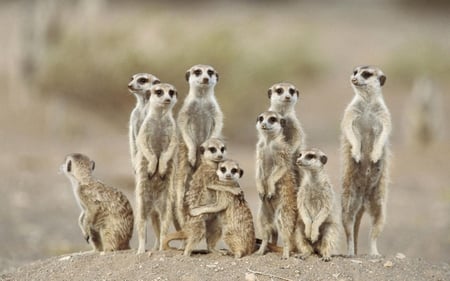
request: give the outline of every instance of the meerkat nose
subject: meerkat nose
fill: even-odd
[[[209,78],[203,78],[203,83],[209,83]]]
[[[352,78],[351,81],[354,85],[355,84],[357,83],[357,79],[356,78]]]

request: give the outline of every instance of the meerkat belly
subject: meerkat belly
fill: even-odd
[[[215,124],[212,112],[213,108],[210,104],[206,104],[194,103],[190,109],[189,119],[188,126],[188,133],[192,139],[196,141],[198,145],[199,145],[211,137],[211,132],[213,131]]]
[[[155,122],[151,127],[149,130],[149,134],[150,142],[153,152],[158,156],[160,156],[162,151],[166,150],[169,144],[171,136],[171,128],[166,126],[161,125],[164,124],[168,124],[165,122]]]
[[[263,155],[263,163],[262,163],[264,174],[265,179],[266,179],[270,176],[271,172],[273,169],[275,162],[272,156],[272,155],[273,154],[268,151],[266,151]]]
[[[326,202],[324,202],[324,198],[320,195],[324,193],[323,192],[316,190],[315,187],[312,187],[309,193],[310,195],[304,203],[306,208],[311,216],[311,217],[315,217],[326,204]]]
[[[292,145],[293,143],[295,130],[294,121],[290,118],[285,118],[286,122],[285,126],[283,130],[283,134],[285,138],[286,142],[287,142]]]
[[[357,121],[357,129],[361,137],[361,151],[364,158],[368,158],[368,156],[372,151],[373,146],[375,139],[379,134],[381,130],[381,123],[377,120],[377,116],[370,111],[368,111],[363,113]]]

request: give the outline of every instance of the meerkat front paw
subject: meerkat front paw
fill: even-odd
[[[191,209],[189,213],[190,213],[191,216],[198,216],[202,213],[199,212],[199,208],[194,208],[192,209]]]
[[[376,149],[375,149],[371,152],[370,156],[371,162],[376,163],[380,160],[382,154],[382,150]]]
[[[158,172],[161,178],[165,178],[165,177],[167,170],[168,165],[166,161],[160,159],[158,168]]]
[[[195,167],[196,161],[196,155],[195,150],[193,151],[189,151],[188,155],[188,159],[189,163],[191,166],[191,167]]]
[[[306,225],[305,228],[305,238],[310,239],[311,239],[311,227],[308,225]]]
[[[312,230],[310,235],[310,239],[312,243],[314,243],[318,240],[319,234],[319,229],[315,229],[317,228],[313,229]]]
[[[154,174],[156,170],[157,162],[158,161],[153,161],[149,162],[147,169],[148,175],[150,177],[152,177]]]
[[[230,191],[233,195],[239,195],[243,193],[242,189],[238,187],[234,187],[236,188],[231,188]]]
[[[359,163],[361,159],[361,154],[360,149],[352,149],[351,154],[352,154],[352,158],[354,159],[356,163]]]

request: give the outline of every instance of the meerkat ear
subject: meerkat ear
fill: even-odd
[[[190,71],[188,71],[190,70],[186,71],[185,76],[186,81],[190,82],[189,81],[190,75]]]
[[[95,161],[91,160],[91,170],[92,172],[95,168]]]
[[[72,166],[72,162],[70,159],[67,163],[67,164],[66,168],[67,172],[71,172],[72,168],[71,170]]]
[[[219,74],[216,70],[215,74],[216,76],[216,80],[218,83],[219,79]]]
[[[152,85],[159,84],[162,82],[160,80],[156,80],[154,81],[153,81]]]
[[[239,170],[240,177],[241,179],[244,173],[244,170],[242,169]]]
[[[282,118],[280,118],[280,124],[282,128],[284,128],[286,124],[286,120]]]
[[[297,99],[299,96],[299,92],[300,91],[296,90]]]
[[[202,154],[203,155],[205,151],[205,148],[202,146],[199,147],[200,154]]]
[[[320,160],[324,166],[326,164],[328,159],[327,156],[323,155],[320,157]]]
[[[386,76],[383,74],[380,76],[379,77],[380,85],[383,86],[385,84],[386,80]]]
[[[269,89],[268,92],[268,98],[271,99],[272,93],[272,89]]]

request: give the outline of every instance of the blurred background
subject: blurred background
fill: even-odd
[[[224,135],[227,139],[230,157],[240,162],[245,171],[242,184],[255,216],[258,204],[254,183],[254,164],[256,137],[255,120],[257,115],[268,108],[267,89],[274,83],[285,81],[295,84],[301,91],[296,111],[307,135],[307,146],[320,148],[329,156],[328,171],[340,205],[340,157],[339,152],[340,122],[344,109],[354,96],[348,79],[354,67],[360,65],[377,65],[386,73],[387,81],[383,89],[386,102],[391,111],[394,125],[391,141],[393,161],[386,227],[379,240],[380,252],[387,255],[401,252],[411,257],[421,257],[432,262],[450,262],[450,180],[448,159],[450,155],[449,131],[450,84],[450,2],[413,0],[375,1],[364,0],[324,1],[143,1],[74,0],[4,1],[0,2],[0,153],[0,272],[36,259],[90,249],[84,241],[77,224],[79,211],[68,180],[57,172],[67,153],[83,152],[96,161],[96,176],[106,183],[122,189],[134,205],[133,178],[128,149],[128,118],[136,100],[125,88],[133,73],[149,72],[179,89],[178,110],[189,89],[183,75],[193,64],[211,64],[221,74],[215,93],[225,116]],[[367,254],[369,217],[365,215],[359,240],[361,254]],[[135,236],[131,246],[138,247]],[[343,242],[338,253],[344,250]]]

